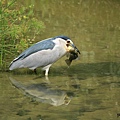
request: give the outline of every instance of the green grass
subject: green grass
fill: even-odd
[[[13,58],[15,57],[21,52],[32,44],[35,40],[36,36],[44,31],[45,27],[44,23],[36,18],[34,15],[34,13],[33,9],[34,5],[30,5],[27,7],[20,5],[17,4],[16,0],[11,1],[11,0],[6,1],[8,2],[4,1],[0,2],[0,70],[4,70],[8,68],[11,58]],[[32,34],[32,35],[29,34],[33,33]]]

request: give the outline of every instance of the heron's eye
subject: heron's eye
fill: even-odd
[[[67,41],[67,43],[70,43],[70,41]]]

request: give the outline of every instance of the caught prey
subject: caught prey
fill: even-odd
[[[75,51],[70,51],[72,52],[68,53],[68,56],[69,58],[65,60],[66,64],[69,66],[70,66],[73,60],[78,59],[78,52],[80,54],[79,50]]]

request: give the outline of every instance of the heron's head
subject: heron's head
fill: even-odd
[[[61,38],[63,41],[64,39],[65,45],[67,52],[73,52],[81,54],[80,53],[80,52],[77,48],[69,37],[65,36],[57,36],[57,38]]]

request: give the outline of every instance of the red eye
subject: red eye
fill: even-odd
[[[70,41],[67,41],[67,43],[70,43]]]

